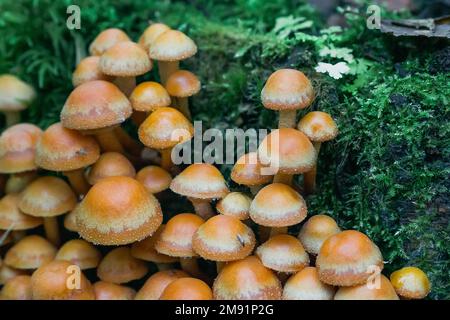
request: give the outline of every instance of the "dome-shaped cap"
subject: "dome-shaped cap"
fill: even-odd
[[[218,199],[222,198],[229,193],[229,191],[224,178],[220,171],[213,165],[206,163],[194,163],[189,166],[173,179],[170,187],[175,193],[189,197],[204,199]]]
[[[4,192],[7,194],[12,193],[19,193],[23,191],[31,182],[35,180],[38,176],[36,171],[25,171],[27,172],[16,173],[12,175],[9,176],[8,179],[6,183],[5,190]]]
[[[11,267],[18,269],[35,269],[48,262],[53,260],[57,251],[55,247],[47,240],[37,235],[31,235],[22,239],[7,251],[4,263]]]
[[[56,171],[69,171],[78,169],[89,166],[97,161],[100,155],[100,148],[94,137],[83,135],[77,131],[69,129],[63,127],[61,123],[55,123],[46,129],[39,140],[36,147],[36,157],[35,161],[38,166],[47,170]]]
[[[262,102],[265,108],[275,110],[293,110],[306,108],[310,105],[314,98],[314,94],[312,86],[308,78],[300,71],[292,69],[281,69],[272,73],[266,82],[262,90],[261,95]]]
[[[26,109],[36,95],[35,91],[32,87],[15,76],[7,74],[2,74],[4,75],[0,75],[0,111],[18,111]]]
[[[168,92],[171,96],[182,98],[187,97],[194,95],[200,91],[201,85],[199,80],[196,75],[191,72],[184,70],[178,70],[170,75],[166,83],[166,88]]]
[[[231,192],[218,202],[216,208],[219,213],[237,218],[241,220],[245,220],[249,218],[249,212],[252,199],[246,195],[240,192]]]
[[[281,298],[282,291],[282,287],[276,275],[269,269],[264,266],[259,259],[254,256],[250,256],[244,259],[232,262],[226,264],[218,275],[214,282],[213,289],[214,298],[217,300],[277,300]]]
[[[74,289],[67,285],[70,281],[70,277],[74,277],[74,273],[70,272],[73,265],[67,261],[58,261],[56,260],[42,266],[34,272],[31,278],[32,284],[32,288],[33,300],[95,300],[95,295],[94,290],[89,280],[85,277],[83,273],[80,273],[79,289]]]
[[[316,255],[318,254],[322,245],[325,240],[341,231],[334,219],[326,215],[320,214],[321,215],[316,215],[308,219],[302,227],[298,237],[308,253]]]
[[[135,296],[136,292],[134,289],[124,286],[118,285],[113,283],[102,281],[98,281],[93,285],[95,293],[96,300],[133,300]]]
[[[164,87],[160,84],[156,82],[150,81],[139,83],[133,91],[130,96],[130,100],[132,105],[132,108],[137,111],[149,112],[157,110],[159,108],[166,107],[170,107],[171,101],[169,94]]]
[[[162,222],[162,213],[159,203],[156,198],[147,191],[142,184],[131,178],[127,177],[110,177],[101,180],[92,187],[79,205],[75,208],[78,230],[79,234],[85,239],[96,244],[109,245],[117,245],[126,244],[141,240],[147,237],[155,232]]]
[[[431,285],[429,280],[426,274],[420,269],[416,267],[405,267],[401,269],[396,271],[391,274],[390,279],[395,290],[396,290],[397,294],[408,299],[422,299],[426,297],[429,293],[431,289]]]
[[[299,122],[297,128],[305,134],[311,141],[322,142],[328,141],[334,139],[338,133],[338,129],[336,124],[329,114],[324,112],[318,111],[314,111],[306,114]]]
[[[154,23],[149,26],[148,26],[140,37],[139,40],[139,44],[141,45],[148,50],[152,44],[153,44],[157,37],[166,31],[170,30],[170,27],[162,23]]]
[[[90,43],[89,51],[91,55],[98,56],[102,55],[106,51],[117,43],[126,41],[130,41],[130,38],[126,34],[126,33],[119,29],[115,28],[110,28],[100,32],[91,44]]]
[[[294,225],[301,222],[306,218],[307,212],[306,204],[301,195],[288,185],[280,183],[273,183],[261,189],[257,194],[253,200],[250,207],[250,216],[252,220],[261,225],[271,227],[282,227]]]
[[[118,284],[126,283],[143,277],[148,273],[148,268],[145,262],[135,258],[131,254],[129,247],[120,247],[112,250],[105,256],[99,265],[97,271],[97,275],[101,280]]]
[[[212,292],[210,287],[206,283],[201,280],[188,277],[173,280],[165,289],[161,295],[160,300],[212,300],[213,298]]]
[[[137,293],[134,300],[159,300],[163,292],[168,285],[175,280],[182,278],[189,277],[187,273],[181,270],[173,269],[156,272],[151,276],[150,276],[142,287]]]
[[[25,230],[32,229],[42,224],[44,221],[40,218],[31,216],[25,214],[20,210],[18,205],[21,197],[17,194],[8,194],[0,200],[0,229],[7,230]]]
[[[66,229],[73,232],[77,232],[78,229],[76,221],[76,212],[74,211],[72,211],[65,215],[63,224]]]
[[[334,295],[336,290],[333,286],[328,285],[320,281],[316,267],[307,267],[302,270],[289,278],[284,286],[283,293],[283,300],[333,300]]]
[[[271,182],[273,178],[273,174],[269,174],[269,171],[265,172],[256,152],[253,152],[242,155],[236,162],[233,167],[231,174],[231,179],[238,184],[250,186],[255,186],[265,184]]]
[[[193,250],[204,259],[216,261],[232,261],[242,259],[251,254],[255,245],[255,236],[252,230],[238,219],[234,217],[223,215],[216,215],[208,220],[198,228],[193,238]]]
[[[125,156],[120,153],[116,152],[107,152],[102,154],[96,162],[90,169],[88,176],[88,181],[92,186],[101,180],[108,177],[121,176],[126,176],[134,179],[136,172],[132,164]]]
[[[138,172],[136,176],[136,180],[142,183],[144,186],[150,193],[155,194],[165,190],[169,188],[172,180],[172,176],[167,171],[160,167],[156,166],[148,166],[143,168]]]
[[[264,266],[271,269],[279,272],[292,273],[297,272],[309,265],[309,257],[299,240],[292,236],[285,234],[280,234],[272,237],[258,247],[256,251],[256,254],[260,259]]]
[[[49,176],[41,177],[32,182],[22,193],[19,204],[19,208],[25,213],[37,217],[52,217],[64,214],[70,211],[75,207],[77,202],[76,195],[67,183],[60,178]]]
[[[190,121],[180,112],[177,109],[168,107],[162,107],[151,113],[139,128],[138,132],[140,141],[145,145],[151,148],[160,149],[166,149],[171,148],[180,143],[190,140],[193,136],[194,132],[194,128]]]
[[[317,154],[312,144],[306,136],[301,132],[295,129],[289,128],[282,128],[273,131],[263,139],[258,149],[258,157],[263,164],[279,168],[279,172],[286,174],[296,174],[309,171],[316,165]]]
[[[119,124],[123,122],[131,116],[132,110],[130,102],[122,92],[112,83],[100,80],[97,80],[82,84],[73,90],[66,101],[61,112],[61,122],[64,127],[77,130],[88,130],[105,128]]]
[[[178,261],[178,259],[174,257],[168,256],[160,253],[156,251],[155,246],[156,242],[160,239],[160,236],[164,229],[166,225],[161,225],[155,233],[151,236],[143,240],[133,243],[131,247],[131,255],[136,258],[141,260],[148,261],[156,263],[173,263]]]
[[[353,230],[346,230],[330,237],[324,242],[317,257],[316,263],[321,281],[332,285],[341,286],[352,286],[364,283],[371,275],[370,270],[374,267],[383,268],[383,259],[379,249],[367,236],[360,232]]]
[[[17,124],[10,127],[3,132],[0,137],[0,173],[16,173],[38,169],[35,163],[35,151],[37,142],[42,134],[42,130],[34,125],[26,123]]]
[[[392,285],[388,279],[384,275],[380,274],[379,285],[375,283],[371,286],[364,282],[364,283],[354,286],[344,287],[340,287],[337,291],[334,298],[336,300],[399,300],[399,299]]]
[[[27,275],[21,275],[13,278],[7,281],[0,292],[0,300],[32,300],[31,277]]]
[[[89,269],[97,267],[101,259],[101,253],[91,244],[81,239],[74,239],[65,243],[58,251],[56,255],[55,260],[65,260],[79,266],[81,270]]]
[[[151,46],[149,50],[149,54],[151,59],[162,61],[177,61],[186,59],[196,54],[197,50],[197,47],[193,41],[187,36],[183,33],[179,31],[175,30],[168,30],[157,37]]]
[[[130,41],[126,41],[124,42],[119,42],[104,52],[100,58],[100,71],[107,75],[122,77],[132,77],[142,75],[150,71],[152,67],[152,63],[144,49],[139,45]]]
[[[86,82],[97,80],[111,81],[113,78],[101,72],[99,64],[100,62],[100,57],[96,56],[90,56],[85,58],[80,61],[72,75],[72,83],[74,87],[76,87]]]

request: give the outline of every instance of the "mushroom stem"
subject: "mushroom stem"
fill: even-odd
[[[115,152],[124,153],[124,149],[120,142],[118,140],[112,129],[108,129],[110,130],[102,130],[96,133],[95,136],[104,152],[112,151]]]
[[[317,165],[317,161],[315,165],[310,171],[304,173],[304,188],[305,194],[311,194],[315,192],[316,188],[316,183]],[[321,146],[321,142],[313,142],[314,147],[316,151],[317,157],[319,153]]]
[[[159,72],[160,78],[162,84],[165,85],[168,79],[172,73],[176,72],[179,68],[179,61],[158,61]]]
[[[169,171],[170,172],[172,167],[174,165],[171,157],[172,149],[173,148],[167,148],[169,149],[164,149],[160,151],[161,153],[161,167],[167,171]]]
[[[279,123],[278,127],[281,128],[294,128],[296,123],[296,110],[283,110],[279,111]]]
[[[189,106],[189,102],[188,97],[177,97],[179,98],[172,97],[172,99],[177,99],[175,100],[179,110],[188,120],[192,120],[191,112],[190,111]]]
[[[4,112],[6,120],[6,126],[7,128],[20,122],[20,112],[18,111],[8,111]]]
[[[114,133],[117,137],[117,138],[124,148],[131,154],[136,156],[140,156],[142,148],[139,144],[139,143],[134,140],[122,127],[117,127],[114,129]]]
[[[222,269],[225,265],[226,263],[221,261],[217,261],[216,264],[216,269],[218,275]]]
[[[180,264],[182,269],[186,272],[195,277],[200,278],[205,276],[203,274],[199,267],[197,259],[198,258],[192,257],[188,258],[180,258]]]
[[[114,80],[114,84],[128,97],[129,97],[136,86],[136,81],[135,77],[118,77]]]
[[[276,183],[282,183],[291,186],[292,184],[293,175],[289,174],[277,173],[274,177],[273,182]]]
[[[72,187],[78,195],[84,195],[89,191],[90,187],[90,186],[87,182],[84,175],[84,170],[85,169],[81,168],[80,169],[69,171],[65,171],[64,174],[68,179]]]
[[[169,263],[155,263],[159,271],[161,271],[173,269],[173,264]]]
[[[270,237],[271,237],[281,234],[287,234],[288,232],[288,227],[272,227],[270,233]]]
[[[44,228],[46,235],[47,239],[52,243],[57,246],[59,246],[60,242],[60,238],[58,225],[57,218],[55,217],[46,217],[48,218],[44,218]]]
[[[215,215],[211,205],[209,200],[205,199],[189,198],[189,199],[194,207],[196,214],[206,220]]]

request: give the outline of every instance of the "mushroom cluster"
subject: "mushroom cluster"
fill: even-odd
[[[13,124],[16,112],[24,108],[34,96],[34,90],[13,76],[0,76],[0,109],[7,114],[10,126],[0,135],[0,173],[7,175],[0,204],[0,299],[175,300],[242,299],[283,299],[294,300],[327,299],[421,299],[430,292],[430,284],[424,272],[414,267],[407,267],[392,273],[390,279],[381,274],[384,264],[380,249],[364,234],[355,230],[342,230],[331,216],[320,214],[308,218],[306,195],[314,191],[317,159],[321,143],[336,138],[338,128],[329,114],[318,111],[309,112],[296,124],[296,110],[310,107],[314,98],[313,86],[302,72],[290,69],[278,70],[270,76],[261,94],[263,106],[280,112],[279,127],[263,139],[257,151],[239,157],[232,170],[231,178],[235,183],[249,187],[251,192],[231,191],[221,171],[212,164],[198,163],[177,167],[172,162],[172,149],[194,137],[194,130],[188,100],[201,89],[200,81],[191,71],[179,70],[180,61],[195,55],[197,46],[188,36],[161,23],[154,23],[147,28],[136,43],[121,29],[112,28],[102,31],[89,46],[90,56],[80,61],[73,74],[73,89],[62,108],[60,121],[43,130],[29,123]],[[193,210],[175,213],[165,209],[165,200],[190,200]],[[147,74],[155,64],[158,68],[159,79],[137,83],[136,78]],[[129,117],[138,126],[136,142],[122,126]],[[304,173],[304,189],[293,183],[293,176]],[[148,159],[143,155],[158,152],[161,156]],[[298,236],[293,234],[291,226],[301,226]]]

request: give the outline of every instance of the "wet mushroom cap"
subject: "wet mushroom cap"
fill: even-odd
[[[97,80],[82,84],[74,89],[70,94],[65,103],[61,112],[61,122],[64,127],[77,130],[90,130],[106,128],[117,125],[125,121],[132,113],[131,104],[124,94],[113,84],[108,81]]]
[[[426,297],[429,293],[431,289],[431,285],[429,280],[427,276],[421,269],[414,267],[405,267],[392,273],[390,277],[391,282],[398,295],[408,299],[422,299]]]
[[[183,33],[179,31],[175,30],[167,30],[158,36],[154,41],[149,49],[150,58],[155,60],[162,61],[177,61],[186,59],[196,54],[197,50],[197,47],[193,41],[187,36]]]
[[[26,109],[30,102],[34,99],[36,95],[35,91],[32,87],[15,76],[7,74],[2,74],[4,75],[0,75],[0,111],[20,111]]]
[[[93,286],[95,292],[96,300],[133,300],[137,292],[133,289],[125,286],[118,285],[113,283],[102,281],[97,281]]]
[[[308,78],[300,71],[292,69],[282,69],[276,71],[270,75],[263,88],[261,94],[262,102],[265,108],[275,110],[294,110],[306,108],[310,105],[314,98],[314,92],[311,84]]]
[[[215,261],[232,261],[242,259],[251,254],[255,245],[255,236],[252,230],[238,219],[234,217],[223,215],[216,215],[209,219],[203,224],[198,229],[194,235],[193,240],[193,248],[195,252],[205,259]]]
[[[174,269],[170,269],[157,272],[150,276],[142,287],[137,293],[134,300],[159,300],[163,292],[168,285],[175,280],[182,278],[189,277],[187,273],[181,270]]]
[[[370,286],[366,283],[359,284],[359,285],[344,287],[340,287],[337,291],[335,295],[334,300],[400,300],[396,293],[393,287],[388,278],[381,274],[380,273],[379,285],[375,283]]]
[[[126,283],[143,277],[148,273],[148,268],[145,262],[135,258],[131,255],[130,248],[126,247],[120,247],[110,251],[103,259],[100,263],[97,269],[97,275],[101,280],[117,284]]]
[[[168,93],[172,96],[182,98],[189,97],[199,92],[201,87],[201,84],[199,80],[196,75],[191,72],[184,70],[179,70],[170,75],[167,81],[166,86]]]
[[[383,259],[379,249],[367,236],[360,232],[353,230],[347,230],[329,237],[323,244],[316,259],[316,266],[318,269],[320,280],[330,285],[343,286],[352,286],[364,283],[371,276],[370,270],[374,268],[381,270],[383,267]]]
[[[232,192],[228,194],[217,203],[216,208],[218,212],[224,215],[232,216],[241,220],[245,220],[249,218],[249,212],[252,199],[246,195],[240,192]]]
[[[120,176],[124,176],[134,178],[136,174],[136,172],[132,164],[125,156],[120,153],[116,152],[107,152],[102,154],[92,167],[90,169],[88,176],[88,181],[92,186],[101,180],[108,177]]]
[[[136,180],[142,183],[144,186],[150,193],[155,194],[165,190],[169,188],[172,180],[172,176],[167,171],[160,167],[156,166],[148,166],[143,168],[138,172],[136,176]]]
[[[7,251],[5,258],[4,263],[11,267],[18,269],[36,269],[42,265],[53,260],[56,254],[57,250],[48,240],[36,235],[31,235],[22,239]]]
[[[250,256],[246,258],[226,264],[218,275],[214,282],[213,289],[213,295],[216,300],[277,300],[281,298],[282,292],[282,287],[278,278],[271,270],[265,267],[257,257]]]
[[[338,133],[338,129],[336,124],[329,114],[324,112],[318,111],[314,111],[306,114],[299,122],[297,128],[305,134],[311,141],[316,142],[323,142],[331,140],[335,138]]]
[[[295,129],[289,128],[282,128],[273,131],[263,139],[258,149],[258,156],[261,162],[265,165],[270,165],[274,167],[278,167],[280,173],[289,174],[296,174],[309,171],[316,165],[317,154],[312,144],[305,134]]]
[[[74,87],[76,87],[86,82],[97,80],[111,81],[112,79],[111,77],[101,72],[99,65],[100,57],[96,56],[90,56],[85,58],[80,61],[72,75],[72,83]]]
[[[333,300],[336,290],[333,286],[328,285],[320,281],[318,273],[316,267],[307,267],[302,270],[289,278],[284,286],[283,293],[283,300]]]
[[[71,263],[67,261],[59,261],[55,260],[42,266],[35,271],[31,277],[33,300],[95,300],[95,294],[92,285],[82,272],[80,272],[79,289],[74,289],[67,285],[73,277],[77,275],[77,274]]]
[[[154,23],[147,27],[141,36],[138,43],[148,50],[154,42],[158,36],[165,32],[166,31],[170,30],[170,27],[162,23]]]
[[[0,300],[32,300],[31,277],[27,275],[21,275],[13,278],[7,281],[0,292]]]
[[[32,229],[42,224],[43,220],[40,218],[24,214],[19,208],[20,195],[16,194],[6,194],[0,201],[0,229],[7,230],[25,230]]]
[[[213,298],[212,292],[210,287],[204,282],[198,279],[187,277],[174,280],[167,286],[161,295],[160,300],[212,300]]]
[[[161,225],[155,233],[151,236],[147,238],[137,242],[133,243],[131,247],[131,255],[135,258],[156,263],[173,263],[178,261],[178,259],[174,257],[168,256],[160,253],[156,251],[155,246],[156,242],[159,240],[160,236],[164,229],[166,225]]]
[[[110,245],[117,245],[126,244],[141,240],[149,236],[155,232],[161,224],[162,220],[162,214],[160,205],[156,198],[148,192],[142,184],[132,178],[126,177],[109,177],[101,180],[92,187],[79,205],[75,208],[78,231],[81,236],[86,240],[95,244]]]
[[[21,198],[19,204],[19,208],[25,213],[37,217],[52,217],[61,215],[70,211],[76,206],[77,200],[76,195],[67,183],[60,178],[49,176],[41,177],[32,182],[21,194]]]
[[[294,225],[301,222],[306,218],[307,212],[306,204],[301,195],[288,185],[280,183],[273,183],[263,188],[257,193],[250,206],[250,216],[252,220],[261,225],[269,227],[282,227]]]
[[[95,56],[99,56],[103,54],[107,50],[113,46],[117,43],[126,41],[130,41],[130,38],[126,34],[126,33],[119,29],[115,28],[110,28],[100,32],[91,44],[90,43],[89,51],[91,55]]]
[[[149,112],[154,111],[162,107],[170,107],[171,101],[169,94],[164,87],[160,84],[156,82],[150,81],[140,83],[136,88],[135,88],[130,96],[130,99],[133,109],[137,111]]]
[[[36,147],[36,157],[35,161],[38,166],[47,170],[56,171],[69,171],[78,169],[89,166],[96,162],[99,158],[100,154],[100,148],[94,137],[83,135],[77,131],[69,129],[63,127],[61,123],[55,123],[46,129],[39,140]]]
[[[81,270],[89,269],[97,267],[101,259],[101,253],[91,244],[81,239],[73,239],[65,243],[58,251],[56,255],[55,260],[65,260],[79,266]]]
[[[220,199],[227,195],[229,191],[224,178],[220,171],[213,165],[205,163],[194,163],[189,166],[173,179],[170,187],[175,193],[189,197],[201,199]]]
[[[42,134],[42,130],[34,125],[26,123],[14,125],[6,129],[0,136],[0,173],[16,173],[34,170],[38,168],[35,163],[35,154],[36,144]]]
[[[326,215],[320,214],[321,215],[316,215],[308,219],[302,227],[298,237],[301,242],[308,253],[316,255],[318,254],[322,245],[325,240],[331,236],[341,232],[341,231],[334,219]]]
[[[238,184],[250,186],[255,186],[265,184],[271,182],[273,178],[273,173],[265,169],[259,160],[256,152],[252,152],[243,155],[238,159],[233,167],[231,174],[231,179]]]
[[[256,254],[260,259],[264,266],[273,270],[280,272],[291,273],[298,272],[309,265],[309,257],[299,240],[292,236],[285,234],[280,234],[270,238],[264,243],[259,246],[256,251]]]

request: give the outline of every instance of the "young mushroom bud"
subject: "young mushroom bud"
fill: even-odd
[[[166,88],[168,92],[173,99],[174,103],[178,108],[188,119],[192,119],[191,112],[190,113],[188,98],[200,92],[201,84],[198,78],[191,72],[184,70],[178,70],[171,75],[168,79],[166,84]]]
[[[107,152],[102,154],[98,160],[93,165],[89,170],[88,179],[89,184],[93,185],[97,183],[101,180],[105,178],[117,176],[124,176],[134,178],[136,174],[136,172],[131,162],[123,155],[119,153],[115,152]]]
[[[100,57],[96,56],[90,56],[81,60],[79,64],[77,65],[75,70],[72,75],[72,83],[74,87],[76,87],[86,82],[97,80],[111,81],[113,78],[101,72],[99,64],[100,64]]]
[[[426,274],[420,269],[416,267],[405,267],[396,271],[391,274],[390,279],[394,288],[398,295],[404,298],[409,299],[422,299],[426,297],[429,293],[431,289],[431,285],[429,280]]]
[[[299,239],[303,245],[307,252],[313,255],[317,255],[326,239],[342,231],[341,230],[334,219],[326,215],[320,214],[321,215],[316,215],[308,219],[302,227],[298,236]]]
[[[334,287],[324,283],[319,280],[319,276],[316,267],[306,267],[299,272],[292,276],[288,279],[284,286],[283,293],[283,300],[333,300],[336,290]]]
[[[249,212],[252,199],[246,195],[240,192],[231,192],[218,202],[216,206],[217,211],[221,214],[234,217],[240,220],[247,220],[249,217]]]
[[[169,172],[157,166],[148,166],[143,168],[137,173],[136,178],[137,181],[141,182],[148,191],[153,194],[157,194],[163,191],[168,189],[172,180],[172,177]]]
[[[231,175],[231,179],[238,184],[245,185],[249,187],[252,194],[255,195],[261,188],[265,184],[272,182],[274,176],[269,171],[265,170],[263,166],[259,160],[256,152],[252,152],[243,155],[237,160],[232,169]]]

